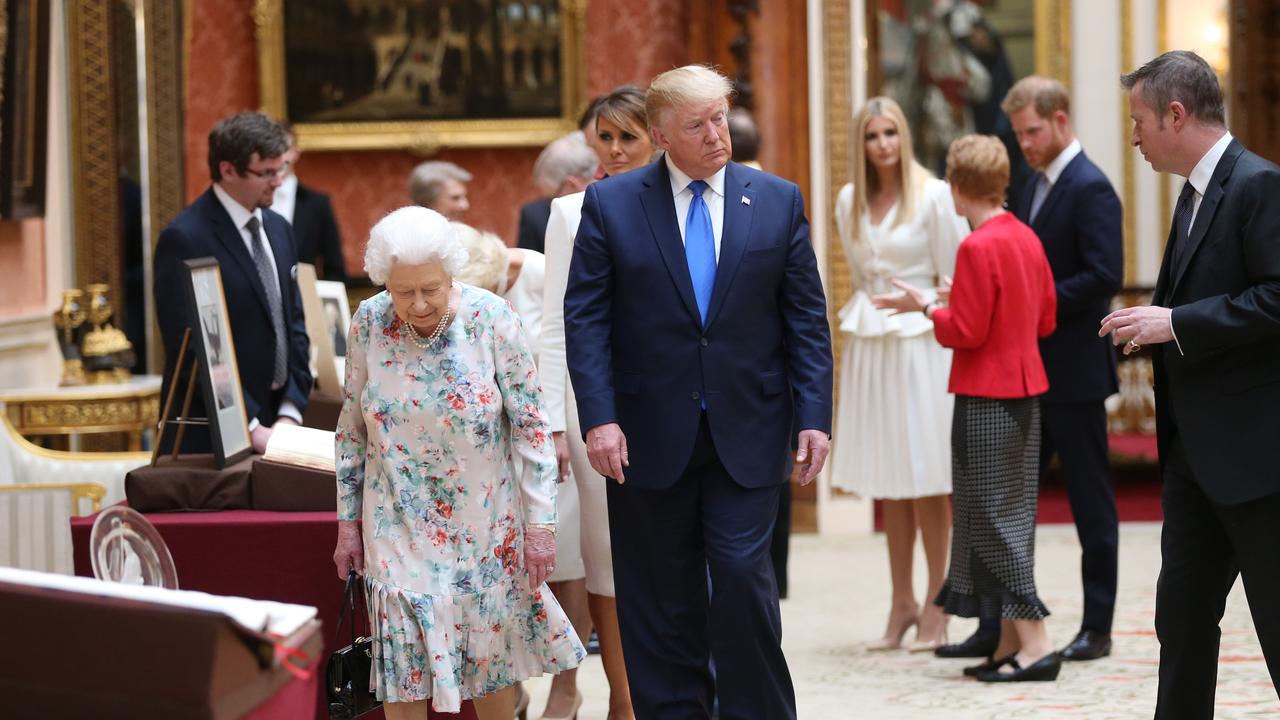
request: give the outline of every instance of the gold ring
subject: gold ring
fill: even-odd
[[[1131,339],[1128,343],[1128,346],[1131,351],[1135,352],[1140,350],[1141,346]]]

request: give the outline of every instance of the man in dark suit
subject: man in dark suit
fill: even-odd
[[[1111,299],[1121,287],[1123,272],[1122,211],[1120,201],[1109,180],[1084,153],[1071,128],[1068,91],[1056,80],[1031,75],[1015,84],[1002,102],[1025,158],[1036,173],[1026,184],[1015,214],[1041,238],[1054,275],[1057,298],[1057,330],[1039,343],[1050,385],[1048,393],[1041,398],[1042,428],[1041,472],[1057,454],[1082,550],[1083,616],[1078,634],[1060,653],[1064,660],[1093,660],[1110,654],[1118,568],[1118,517],[1108,452],[1106,398],[1118,391],[1115,350],[1106,339],[1097,337],[1097,322],[1111,311]]]
[[[599,161],[595,153],[587,143],[582,132],[576,131],[553,141],[545,147],[535,162],[533,170],[534,183],[545,196],[524,204],[520,209],[517,247],[543,253],[545,248],[545,237],[551,210],[552,199],[583,191],[587,185],[593,182]]]
[[[1162,566],[1157,591],[1155,625],[1161,648],[1156,718],[1212,718],[1221,621],[1226,598],[1238,575],[1242,576],[1253,620],[1274,686],[1280,687],[1280,465],[1275,433],[1280,426],[1280,179],[1280,168],[1245,149],[1226,129],[1222,93],[1213,69],[1195,53],[1171,50],[1121,79],[1128,92],[1134,126],[1132,141],[1156,170],[1188,177],[1178,201],[1151,306],[1125,308],[1106,317],[1099,332],[1131,352],[1153,345],[1158,450],[1164,479],[1163,500]]]
[[[565,299],[567,357],[591,464],[611,481],[607,487],[620,624],[633,704],[638,718],[707,718],[717,697],[721,718],[795,718],[794,690],[782,651],[777,591],[769,557],[770,540],[795,420],[802,482],[812,481],[826,460],[831,417],[832,361],[825,300],[798,188],[788,181],[729,162],[728,79],[703,66],[687,66],[659,75],[648,90],[646,108],[655,142],[667,155],[652,166],[593,184],[587,189]]]
[[[308,368],[309,348],[296,276],[296,257],[289,223],[268,209],[283,175],[288,144],[282,127],[260,112],[245,112],[219,121],[209,134],[208,162],[213,186],[182,211],[161,234],[156,247],[154,294],[158,320],[166,352],[165,376],[171,388],[176,356],[185,329],[194,323],[187,301],[185,260],[208,256],[218,259],[253,447],[262,453],[275,423],[300,424],[313,382]],[[210,440],[206,428],[191,426],[182,445],[185,452],[208,452]],[[201,416],[207,412],[198,395],[190,415]],[[185,368],[176,387],[185,387],[187,373]]]
[[[283,124],[290,147],[286,154],[286,174],[274,193],[271,209],[291,224],[299,262],[315,265],[319,279],[346,282],[345,266],[339,230],[329,195],[301,184],[296,172],[296,166],[301,157],[294,132],[290,126]]]

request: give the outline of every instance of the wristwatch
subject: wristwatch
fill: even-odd
[[[929,317],[930,310],[934,308],[939,307],[939,303],[932,301],[925,304],[921,311],[923,315],[927,318]]]

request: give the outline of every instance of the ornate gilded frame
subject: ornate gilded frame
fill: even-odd
[[[585,45],[586,0],[559,0],[562,17],[561,63],[563,115],[557,118],[480,119],[474,120],[307,123],[295,124],[299,146],[305,150],[353,150],[406,149],[427,153],[446,147],[540,146],[576,128],[577,115],[585,103],[586,81]],[[286,120],[285,53],[283,10],[284,0],[255,0],[254,15],[257,37],[260,97],[263,111],[274,117]]]

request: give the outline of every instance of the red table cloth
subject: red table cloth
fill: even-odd
[[[316,670],[322,673],[327,656],[349,642],[349,638],[333,643],[344,583],[336,577],[332,556],[337,534],[337,522],[334,512],[279,512],[248,510],[232,510],[212,512],[153,513],[145,515],[164,539],[173,557],[181,589],[316,606],[326,646]],[[75,574],[93,577],[88,551],[89,533],[96,516],[71,518]],[[323,685],[317,682],[314,697],[316,720],[325,720],[328,715]],[[468,701],[459,715],[431,712],[432,719],[475,719],[475,712]],[[299,717],[273,705],[260,707],[259,711],[270,710],[272,717]],[[284,701],[291,688],[295,697],[299,690],[289,684],[272,702]],[[364,718],[383,718],[380,710]]]

